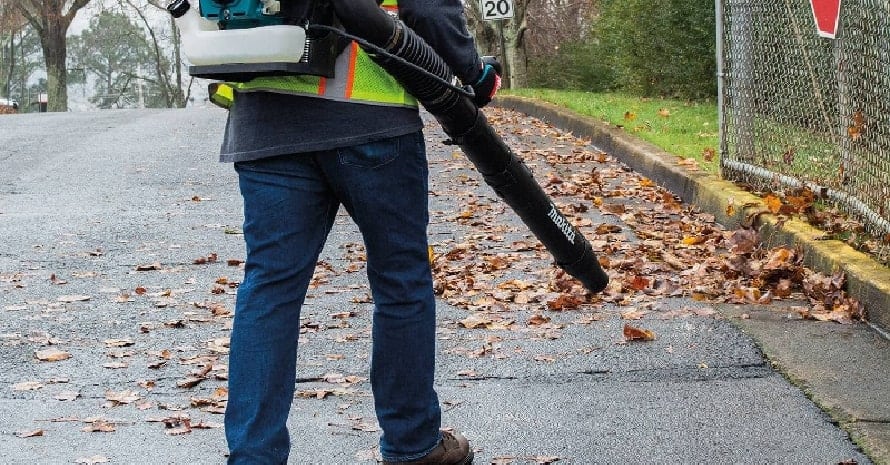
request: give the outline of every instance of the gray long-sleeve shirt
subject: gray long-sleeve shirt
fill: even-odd
[[[221,148],[220,160],[224,162],[246,161],[279,155],[331,149],[365,143],[389,137],[395,137],[420,130],[423,126],[417,110],[409,108],[339,102],[313,97],[261,92],[236,93],[235,104],[230,111]],[[481,68],[481,63],[472,37],[467,29],[463,6],[460,0],[399,0],[399,15],[401,20],[425,40],[446,62],[458,78],[467,83],[475,80]]]

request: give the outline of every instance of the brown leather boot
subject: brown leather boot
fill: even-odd
[[[473,460],[474,455],[472,451],[469,447],[469,442],[464,436],[457,432],[452,433],[443,430],[441,440],[435,449],[425,456],[414,461],[406,462],[383,462],[384,465],[407,465],[411,464],[428,465],[471,465]]]

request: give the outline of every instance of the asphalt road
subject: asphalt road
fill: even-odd
[[[225,112],[208,108],[8,116],[0,118],[0,401],[0,464],[123,463],[215,464],[224,462],[226,447],[221,427],[230,317],[244,253],[240,231],[241,205],[233,169],[216,161]],[[533,241],[517,218],[501,204],[431,122],[427,134],[431,174],[431,237],[441,278],[486,262],[471,284],[440,298],[438,387],[446,424],[465,432],[478,452],[476,463],[674,464],[773,463],[802,464],[870,463],[841,428],[769,365],[751,340],[703,302],[676,297],[624,302],[596,302],[566,311],[548,311],[546,291],[527,283],[530,299],[499,303],[497,290],[512,279],[530,283],[549,280],[554,269],[541,249],[516,245]],[[294,443],[290,464],[374,463],[378,433],[367,376],[371,311],[358,231],[342,212],[324,250],[312,292],[299,321],[303,330],[296,397],[289,422]],[[545,154],[592,149],[566,135],[511,114],[499,128],[542,180],[562,168],[548,165]],[[656,333],[654,342],[625,342],[621,332],[627,321]],[[629,230],[622,219],[593,208],[580,214],[593,224],[610,223]],[[629,307],[648,310],[641,320],[621,319]],[[584,204],[583,196],[560,201]],[[627,172],[612,160],[615,172]]]

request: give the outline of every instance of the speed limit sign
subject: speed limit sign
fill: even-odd
[[[483,21],[512,18],[514,15],[514,9],[513,0],[481,0],[481,2]]]

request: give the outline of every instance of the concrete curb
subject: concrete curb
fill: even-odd
[[[714,215],[718,222],[728,227],[752,226],[758,229],[768,247],[784,245],[798,247],[803,251],[805,264],[815,270],[827,274],[842,270],[846,273],[849,294],[864,305],[869,322],[885,333],[890,331],[890,270],[840,241],[816,239],[824,234],[801,220],[789,220],[780,226],[776,215],[763,213],[766,209],[762,199],[715,175],[689,171],[677,164],[676,156],[596,119],[582,116],[558,106],[533,99],[511,96],[498,96],[493,104],[512,109],[536,117],[579,136],[590,138],[593,144],[682,198],[684,202],[697,205],[703,211]],[[727,206],[731,203],[735,206],[733,214],[727,215]]]

